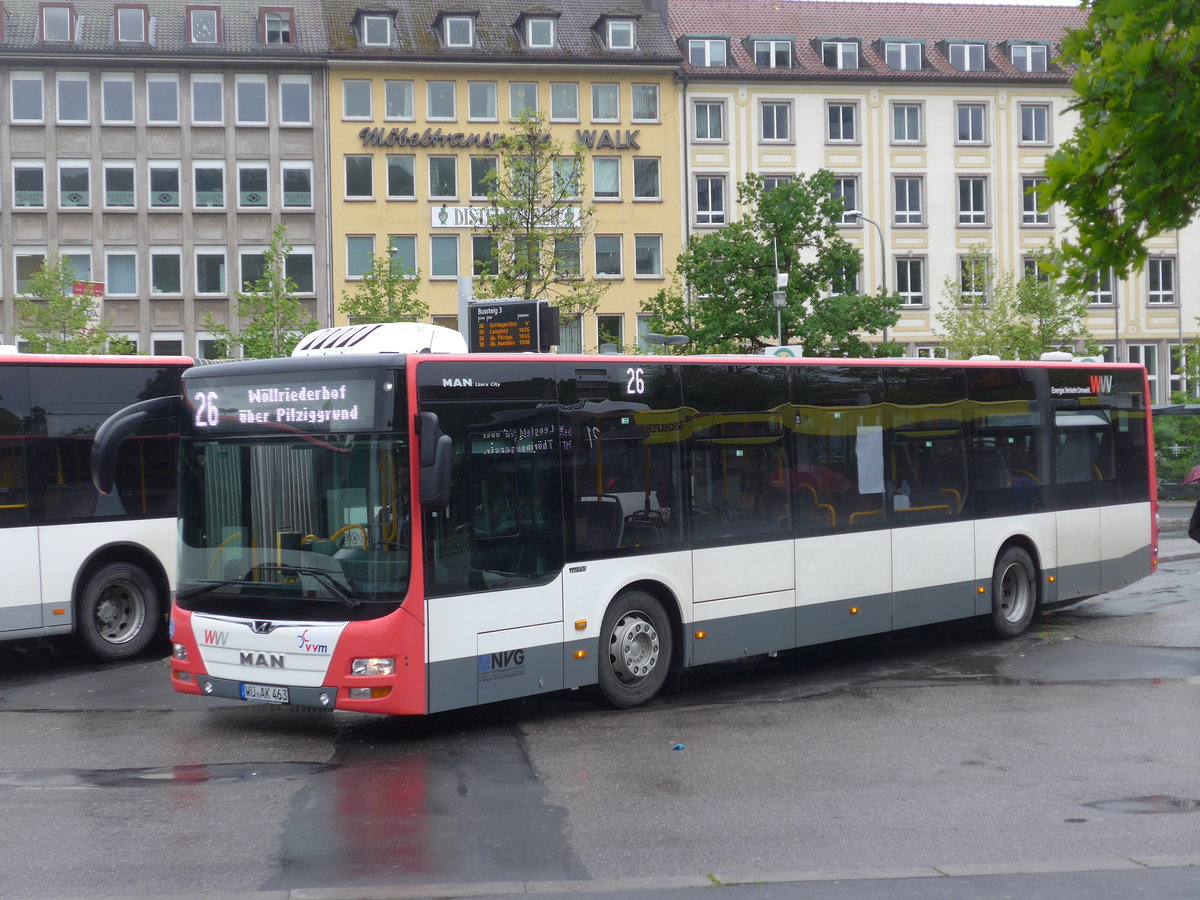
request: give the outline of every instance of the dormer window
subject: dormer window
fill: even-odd
[[[264,44],[293,44],[295,39],[293,19],[293,13],[291,9],[264,9],[260,10],[263,40]]]
[[[884,49],[885,60],[888,67],[893,70],[902,71],[918,70],[922,68],[921,51],[921,45],[913,42],[885,42]]]
[[[220,39],[219,18],[220,12],[218,8],[212,7],[193,7],[188,9],[188,21],[189,39],[191,43],[200,44],[217,44]]]
[[[144,43],[148,41],[147,17],[147,8],[143,6],[116,6],[115,11],[115,38],[118,43]]]
[[[723,67],[727,65],[728,54],[727,49],[727,41],[723,38],[693,38],[688,40],[688,56],[690,64],[697,67]]]
[[[859,68],[859,49],[857,41],[823,41],[821,45],[822,58],[825,65],[831,68],[842,70],[850,70]]]
[[[443,42],[446,47],[461,48],[470,48],[474,46],[475,40],[475,20],[473,16],[454,15],[444,17],[442,24],[442,32]]]
[[[393,20],[390,15],[382,14],[363,14],[360,19],[359,30],[360,44],[364,46],[392,46],[392,32]]]
[[[778,39],[756,39],[753,43],[753,53],[756,66],[764,68],[791,68],[792,44],[790,40]]]
[[[1048,54],[1046,45],[1036,44],[1012,44],[1011,49],[1011,60],[1013,65],[1018,71],[1027,72],[1047,72]]]
[[[528,48],[537,49],[553,48],[555,44],[555,19],[546,17],[530,17],[525,20],[525,43]]]
[[[614,18],[606,20],[606,42],[608,49],[619,50],[633,50],[636,45],[636,32],[634,19],[618,19]]]
[[[48,42],[70,42],[73,37],[74,16],[73,9],[70,5],[48,5],[41,6],[41,40]]]
[[[949,57],[952,67],[963,72],[983,71],[985,67],[985,45],[981,43],[950,43],[949,48]]]

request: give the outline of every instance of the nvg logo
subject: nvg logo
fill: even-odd
[[[478,672],[484,673],[523,666],[525,661],[525,653],[523,649],[516,649],[478,656]]]

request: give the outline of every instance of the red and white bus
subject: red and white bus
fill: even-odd
[[[181,373],[194,363],[190,358],[162,357],[36,355],[0,353],[0,557],[5,571],[0,596],[0,640],[76,632],[89,653],[103,659],[123,659],[144,651],[166,620],[177,555],[175,494],[177,446],[177,420],[153,419],[132,435],[112,460],[119,491],[103,497],[91,484],[90,461],[93,434],[110,415],[136,401],[179,396]]]
[[[173,616],[172,683],[179,691],[252,701],[397,714],[423,714],[545,692],[594,686],[609,705],[629,708],[655,696],[672,670],[943,621],[979,617],[1004,637],[1023,632],[1035,612],[1124,586],[1151,573],[1156,566],[1155,495],[1146,373],[1140,366],[1098,364],[612,356],[376,355],[237,362],[185,372],[181,449],[181,557]]]

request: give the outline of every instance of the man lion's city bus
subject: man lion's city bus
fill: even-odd
[[[176,420],[149,419],[111,459],[121,490],[105,497],[93,487],[89,460],[94,432],[111,414],[138,400],[179,396],[181,374],[193,361],[179,357],[30,355],[4,351],[0,355],[0,557],[4,564],[3,588],[0,592],[0,640],[77,633],[84,649],[100,659],[124,659],[145,650],[165,622],[177,556],[175,498],[177,445]]]
[[[242,361],[185,372],[181,420],[180,559],[172,622],[171,682],[177,691],[267,703],[397,714],[424,714],[546,692],[594,686],[609,705],[629,708],[653,698],[675,669],[975,616],[1001,636],[1017,636],[1037,612],[1118,588],[1150,574],[1156,566],[1155,499],[1147,377],[1141,366],[1103,364],[687,357],[381,354]]]

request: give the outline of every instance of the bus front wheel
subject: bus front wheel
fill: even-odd
[[[600,692],[606,703],[614,708],[629,708],[641,705],[655,696],[665,684],[671,666],[673,643],[670,619],[660,601],[645,591],[633,590],[620,595],[609,607],[602,622],[598,679]]]
[[[1010,547],[997,559],[992,580],[992,600],[991,627],[995,634],[1004,638],[1014,637],[1022,633],[1029,626],[1037,606],[1037,579],[1036,570],[1032,560],[1026,551],[1018,547]]]
[[[108,661],[128,659],[144,651],[155,637],[161,615],[160,601],[153,581],[143,569],[131,563],[116,562],[105,565],[94,571],[80,593],[76,619],[78,635],[86,650],[97,659]]]

